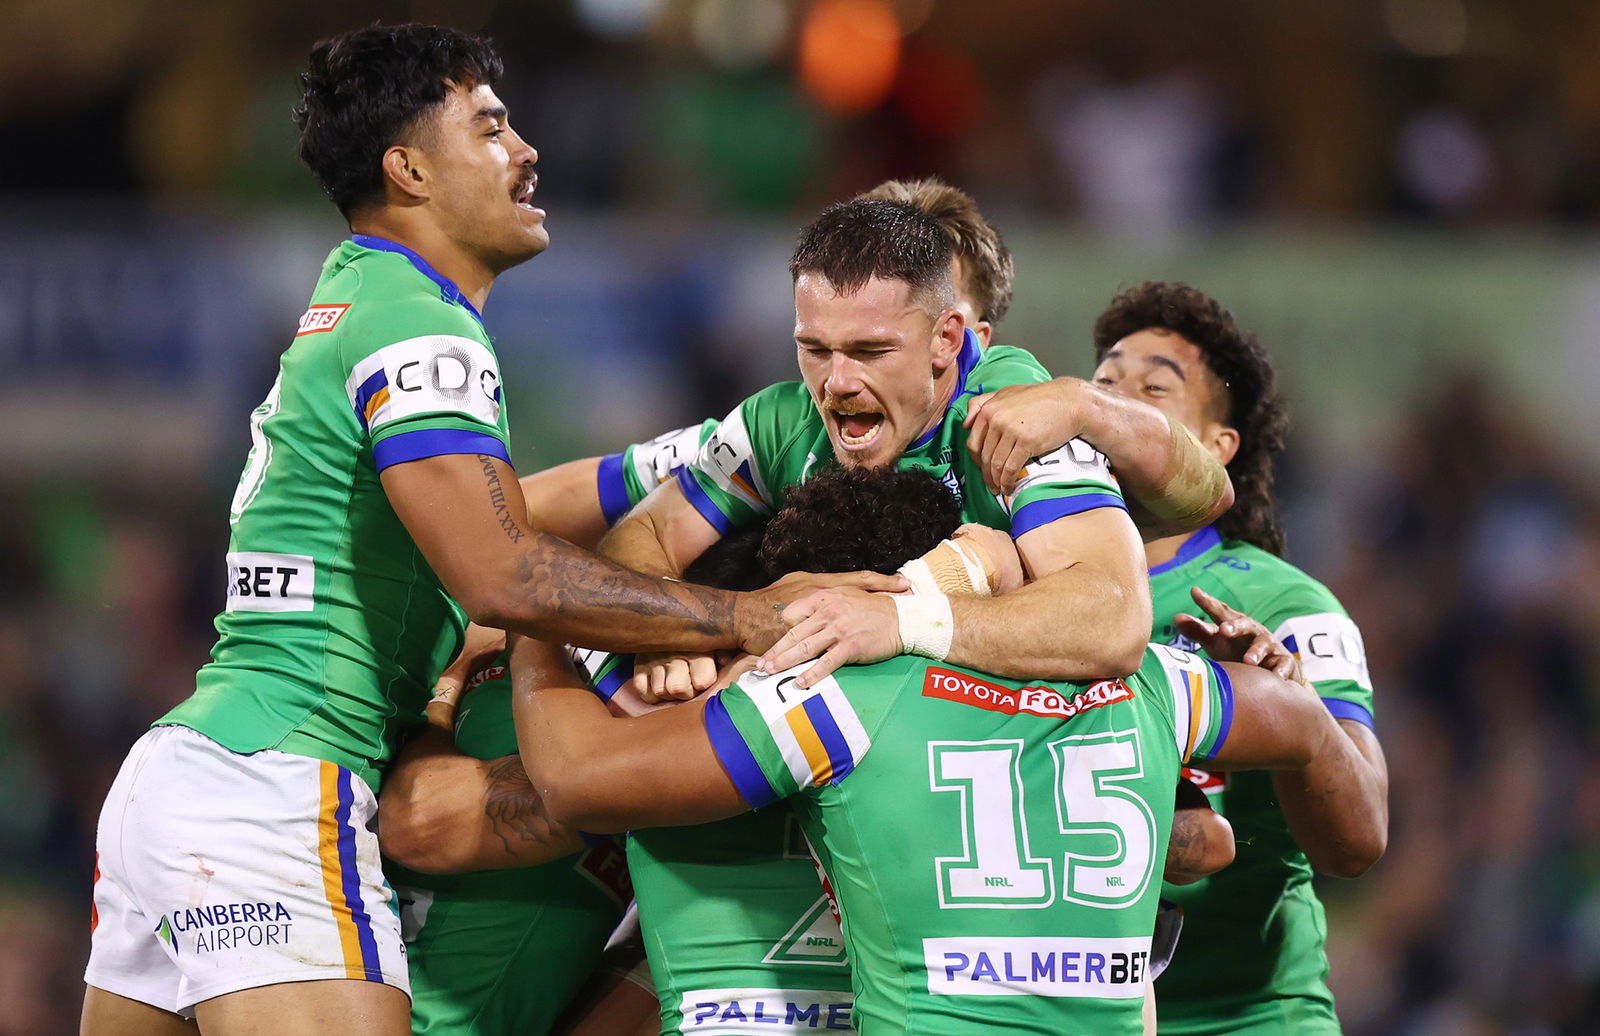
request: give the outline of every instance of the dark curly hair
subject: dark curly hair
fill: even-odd
[[[1275,456],[1284,449],[1289,421],[1270,360],[1254,336],[1242,330],[1228,311],[1207,294],[1183,283],[1145,282],[1120,292],[1098,318],[1092,334],[1098,363],[1122,338],[1153,327],[1172,331],[1200,349],[1210,370],[1223,382],[1228,392],[1227,423],[1239,433],[1239,449],[1227,468],[1235,490],[1235,505],[1215,523],[1223,537],[1248,542],[1274,554],[1283,554],[1284,536],[1273,494]]]
[[[493,85],[503,73],[503,64],[488,40],[445,28],[416,24],[362,28],[321,40],[312,49],[308,70],[302,76],[302,101],[292,112],[299,131],[299,153],[325,193],[348,219],[352,210],[382,194],[382,154],[446,99],[449,83],[467,86]]]
[[[912,299],[938,310],[954,305],[954,290],[951,278],[952,248],[938,219],[907,204],[871,198],[858,198],[830,205],[802,231],[789,265],[794,280],[804,273],[821,273],[837,292],[850,293],[862,288],[872,277],[902,280],[910,286]]]
[[[759,555],[771,579],[795,571],[826,573],[865,570],[891,574],[906,562],[922,555],[954,532],[961,522],[960,505],[950,489],[926,472],[913,470],[828,467],[788,492],[783,507],[769,522]]]
[[[685,581],[726,590],[751,591],[765,588],[771,581],[759,554],[768,523],[763,523],[738,528],[713,544],[683,570],[682,576]]]

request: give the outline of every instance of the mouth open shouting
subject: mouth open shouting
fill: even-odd
[[[831,408],[828,412],[837,429],[839,441],[845,449],[853,452],[867,450],[876,442],[884,427],[884,417],[883,413],[860,411],[847,412]]]

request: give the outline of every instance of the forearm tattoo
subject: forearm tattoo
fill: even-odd
[[[567,834],[546,815],[542,797],[529,780],[519,757],[513,755],[494,760],[488,766],[489,785],[484,794],[484,810],[491,823],[492,829],[510,856],[517,857],[519,848],[530,844],[547,844]]]

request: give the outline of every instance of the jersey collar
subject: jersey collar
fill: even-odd
[[[1174,557],[1149,569],[1149,576],[1155,576],[1179,567],[1190,562],[1219,545],[1221,541],[1220,534],[1214,526],[1206,526],[1194,533],[1182,544]]]
[[[926,432],[907,448],[908,453],[919,449],[929,444],[942,426],[950,408],[965,393],[968,377],[981,357],[981,348],[974,332],[970,327],[964,330],[964,341],[957,357],[958,372],[956,385],[946,405],[944,414]]]
[[[360,247],[396,253],[406,257],[416,269],[439,286],[442,299],[447,302],[460,304],[482,325],[483,319],[481,314],[454,282],[439,272],[417,253],[404,245],[374,235],[352,234],[351,241]]]

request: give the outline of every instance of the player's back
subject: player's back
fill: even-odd
[[[252,447],[231,506],[227,601],[216,622],[219,635],[211,663],[199,671],[196,694],[161,720],[193,727],[237,753],[271,748],[336,761],[375,785],[399,726],[416,722],[432,679],[456,650],[464,621],[389,504],[378,477],[384,465],[466,448],[453,438],[468,437],[475,452],[506,456],[495,356],[476,314],[416,258],[347,241],[331,253],[275,384],[251,418]]]
[[[1208,753],[1224,739],[1231,706],[1225,678],[1210,664],[1187,653],[1152,647],[1141,670],[1126,680],[1055,684],[1002,680],[908,656],[871,666],[850,667],[802,692],[788,673],[745,684],[708,710],[708,726],[725,762],[735,756],[727,737],[733,728],[775,795],[814,785],[795,800],[799,816],[837,896],[857,992],[855,1023],[864,1035],[902,1031],[953,1036],[977,1031],[1139,1033],[1140,1008],[1175,786],[1182,758]],[[760,793],[735,774],[747,798]]]

